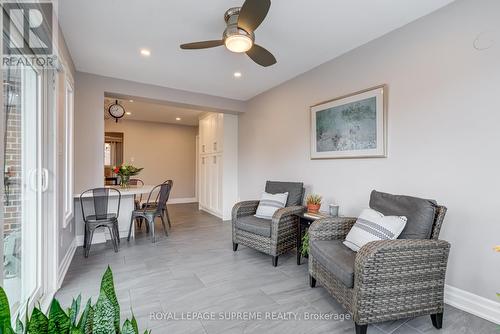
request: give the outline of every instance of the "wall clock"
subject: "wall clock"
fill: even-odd
[[[118,100],[116,100],[115,103],[110,105],[108,109],[108,113],[114,118],[115,118],[116,122],[118,122],[118,119],[122,118],[125,114],[125,110],[123,106],[118,103]]]

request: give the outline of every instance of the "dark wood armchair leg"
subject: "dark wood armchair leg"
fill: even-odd
[[[364,324],[366,325],[360,325],[356,323],[355,322],[355,326],[356,334],[366,334],[367,332],[368,325]]]
[[[238,244],[233,242],[233,251],[236,252],[238,247]]]
[[[443,317],[443,313],[438,313],[436,314],[431,314],[431,318],[433,326],[437,329],[441,329],[442,327]]]
[[[316,285],[316,279],[311,275],[309,275],[309,284],[311,288],[314,288]]]
[[[278,263],[278,256],[273,256],[272,259],[272,265],[275,267],[277,267]]]

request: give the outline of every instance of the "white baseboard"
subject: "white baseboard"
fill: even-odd
[[[500,324],[500,303],[471,293],[449,285],[446,285],[444,298],[446,303],[454,307],[482,318],[497,324]]]
[[[75,238],[72,242],[66,254],[60,264],[59,263],[57,282],[57,289],[59,289],[60,288],[71,263],[75,253],[77,246],[77,238]]]
[[[190,203],[195,203],[198,201],[196,197],[191,197],[193,198],[175,198],[169,199],[167,203],[169,204],[173,204]]]

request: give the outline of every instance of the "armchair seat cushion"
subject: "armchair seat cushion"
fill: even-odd
[[[236,227],[244,231],[262,236],[267,237],[271,237],[271,220],[267,219],[258,218],[252,215],[248,215],[250,216],[246,216],[238,218],[236,222]]]
[[[310,247],[309,251],[312,257],[313,257],[320,263],[327,268],[329,272],[336,276],[340,281],[346,285],[346,287],[351,288],[354,286],[354,269],[356,253],[343,244],[342,240],[314,240],[310,242]]]

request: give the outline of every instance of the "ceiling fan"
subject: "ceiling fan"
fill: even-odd
[[[242,7],[234,7],[227,10],[224,16],[227,26],[224,32],[221,40],[214,40],[190,43],[180,45],[181,49],[202,49],[216,47],[225,45],[228,50],[238,53],[245,53],[255,62],[260,65],[265,67],[270,66],[276,63],[276,59],[269,51],[255,43],[255,37],[254,32],[259,26],[265,18],[271,5],[271,0],[246,0]]]

